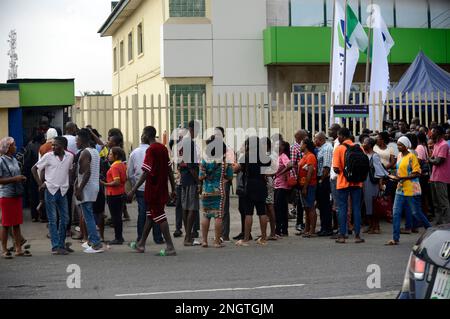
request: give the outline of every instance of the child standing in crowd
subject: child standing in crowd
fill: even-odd
[[[125,158],[125,154],[122,148],[118,147],[113,147],[110,151],[108,157],[109,160],[112,164],[106,175],[106,181],[101,182],[106,188],[107,200],[108,206],[110,211],[115,232],[115,239],[108,243],[112,245],[121,245],[124,241],[122,231],[123,233],[123,223],[122,219],[123,205],[125,205],[125,184],[127,180],[127,174],[126,176],[127,167],[123,162]]]

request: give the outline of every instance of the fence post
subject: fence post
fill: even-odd
[[[305,128],[308,132],[309,131],[308,118],[308,94],[306,93],[304,93],[305,101],[305,107],[304,105],[305,111],[304,115],[305,123]]]
[[[272,110],[272,93],[269,93],[268,96],[268,122],[267,127],[268,125],[268,132],[270,138],[272,134],[271,132],[272,120],[271,122]]]
[[[383,108],[384,108],[382,96],[382,92],[380,90],[379,92],[379,102],[378,113],[379,111],[378,118],[379,118],[378,125],[378,129],[380,133],[383,129]]]
[[[424,125],[425,123],[424,124],[422,120],[423,118],[422,113],[423,115],[422,108],[422,98],[420,90],[418,94],[418,100],[419,98],[418,103],[419,119],[421,124]]]
[[[169,96],[168,94],[164,94],[165,114],[166,123],[166,127],[165,129],[167,138],[166,141],[168,142],[170,139],[171,134],[170,119],[170,109]]]
[[[412,92],[412,106],[413,118],[416,118],[416,114],[415,101],[415,92]]]
[[[444,94],[444,104],[445,116],[445,120],[447,121],[449,116],[447,106],[447,93],[445,89]]]
[[[405,96],[406,104],[405,102],[406,112],[406,118],[408,123],[410,123],[409,104],[409,96],[408,92],[406,92]]]
[[[357,118],[355,117],[353,117],[353,136],[356,136],[356,124]],[[357,93],[353,92],[352,93],[353,104],[355,104],[355,94]],[[313,122],[314,124],[314,121]]]
[[[441,111],[441,104],[440,91],[437,92],[437,96],[438,102],[437,100],[438,106],[438,120],[439,124],[445,123],[444,122],[443,118],[442,120]]]
[[[330,125],[329,124],[329,115],[330,101],[328,99],[328,95],[326,92],[325,97],[325,130],[327,137],[328,135],[328,130]]]
[[[191,96],[189,93],[187,96],[187,103],[188,113],[188,117],[187,121],[188,123],[191,119],[192,121],[191,110]]]
[[[290,109],[291,127],[291,132],[290,136],[294,136],[295,132],[294,121],[294,95],[291,91],[290,98]]]
[[[138,97],[136,94],[135,97],[132,102],[133,102],[132,109],[132,116],[133,126],[132,124],[133,132],[133,138],[132,145],[135,149],[139,144],[139,135],[140,129],[139,124],[139,120],[138,111],[139,113],[138,106]]]
[[[265,126],[265,120],[264,116],[265,112],[265,97],[264,92],[261,92],[260,97],[260,125],[263,129]],[[233,113],[234,115],[234,112]]]
[[[162,123],[162,115],[161,117],[162,109],[162,101],[161,94],[158,94],[158,129],[159,137],[162,144],[163,140]]]
[[[431,113],[432,121],[435,122],[435,111],[434,107],[435,105],[434,97],[434,93],[432,90],[431,95],[431,109],[432,115]]]
[[[284,117],[283,134],[285,137],[286,138],[288,133],[287,132],[287,122],[288,124],[287,117],[287,94],[285,91],[283,94],[283,113]]]
[[[151,94],[150,99],[150,121],[152,126],[156,125],[154,123],[154,94]]]
[[[429,127],[429,122],[428,105],[428,95],[426,91],[425,93],[425,118],[426,126]]]
[[[320,91],[318,94],[319,101],[318,99],[319,107],[319,131],[321,132],[323,131],[323,127],[322,112],[322,101],[321,103],[322,94]]]
[[[297,130],[303,128],[302,124],[301,109],[301,98],[300,93],[296,93],[297,95],[297,111],[298,121],[298,125],[295,130],[294,134],[295,134]]]
[[[225,128],[228,127],[228,108],[229,110],[228,105],[228,94],[226,91],[225,96],[225,100],[224,104],[225,102],[224,108],[225,106],[225,124],[224,126]]]

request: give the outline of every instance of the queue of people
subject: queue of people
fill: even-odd
[[[297,130],[292,145],[279,134],[269,137],[249,136],[237,153],[225,143],[225,130],[218,126],[207,140],[205,150],[201,152],[197,121],[190,121],[187,129],[179,129],[169,144],[169,148],[158,142],[156,129],[150,125],[143,129],[140,145],[127,158],[124,148],[123,133],[118,129],[109,130],[106,143],[93,127],[78,129],[74,123],[67,123],[65,136],[61,136],[51,127],[44,137],[41,133],[28,144],[28,161],[22,171],[14,155],[16,151],[14,139],[7,137],[0,140],[0,207],[2,214],[2,257],[32,256],[19,229],[23,222],[22,201],[25,185],[30,188],[32,221],[48,221],[51,254],[64,255],[74,252],[66,238],[72,235],[72,226],[78,225],[83,251],[87,253],[102,253],[105,245],[124,245],[123,223],[129,216],[126,204],[136,199],[138,204],[136,240],[131,240],[130,247],[140,253],[145,252],[147,238],[152,230],[154,243],[167,245],[157,254],[163,256],[176,255],[164,207],[172,200],[176,208],[176,227],[173,237],[184,236],[184,246],[210,247],[208,237],[210,222],[214,218],[214,234],[213,247],[220,248],[230,241],[230,190],[235,173],[242,232],[233,237],[237,246],[249,246],[253,239],[252,232],[254,211],[258,215],[260,235],[255,237],[256,244],[264,246],[270,241],[289,236],[289,204],[296,210],[296,235],[306,238],[329,237],[344,245],[352,235],[355,243],[365,243],[364,234],[381,234],[380,219],[382,212],[377,211],[374,202],[382,196],[391,200],[393,216],[393,237],[385,245],[399,245],[401,235],[416,232],[419,227],[428,227],[449,222],[449,187],[450,183],[449,130],[434,123],[429,130],[414,119],[410,127],[404,120],[392,124],[383,132],[362,131],[357,141],[348,128],[333,123],[327,134],[319,132],[312,136],[305,130]],[[105,224],[114,227],[114,240],[105,241]],[[7,248],[9,235],[13,236],[14,248]],[[111,216],[110,221],[105,221],[106,205]],[[400,220],[404,214],[406,222],[402,229]],[[128,181],[132,190],[126,192]],[[197,240],[201,228],[201,241]],[[320,230],[317,222],[320,215]]]

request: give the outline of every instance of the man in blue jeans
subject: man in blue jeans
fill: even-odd
[[[85,129],[81,129],[77,134],[77,146],[81,153],[78,162],[77,178],[74,184],[74,191],[77,202],[80,205],[87,229],[89,242],[84,243],[82,246],[85,253],[99,253],[104,252],[96,226],[93,209],[93,205],[96,201],[99,190],[100,182],[100,159],[98,151],[90,146],[90,132]]]
[[[149,146],[149,134],[150,126],[146,126],[143,130],[141,138],[141,143],[139,147],[134,150],[130,155],[127,167],[127,175],[130,182],[133,187],[140,178],[142,174],[142,165],[144,162],[146,152]],[[147,209],[144,198],[145,182],[136,192],[136,200],[138,204],[137,238],[136,242],[139,242],[141,238],[147,216]],[[153,228],[153,239],[156,244],[165,244],[164,240],[162,236],[159,224],[155,224]]]
[[[334,152],[333,157],[333,167],[334,171],[337,175],[337,187],[339,235],[335,243],[345,243],[345,240],[347,232],[347,225],[348,203],[349,195],[351,198],[351,202],[354,221],[355,239],[355,243],[363,243],[365,240],[360,237],[361,219],[361,204],[363,183],[353,182],[348,181],[344,174],[345,162],[345,157],[347,149],[346,145],[349,146],[353,146],[354,144],[350,138],[350,133],[349,129],[344,127],[339,130],[338,135],[339,145]]]
[[[40,190],[45,190],[45,203],[46,211],[49,222],[49,228],[52,250],[52,254],[57,255],[68,255],[65,242],[67,225],[69,220],[67,194],[69,187],[69,178],[73,163],[73,155],[64,150],[67,145],[67,140],[63,137],[55,137],[52,143],[53,152],[46,153],[33,167],[31,171],[38,185]],[[59,226],[57,222],[58,217],[57,212],[59,212]],[[41,178],[39,173],[45,171]]]

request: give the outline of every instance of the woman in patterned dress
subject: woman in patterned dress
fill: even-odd
[[[208,235],[211,217],[215,219],[215,236],[214,247],[219,248],[224,246],[220,239],[222,231],[222,221],[224,209],[225,192],[224,185],[227,181],[231,181],[233,177],[233,170],[231,164],[225,162],[226,147],[222,139],[212,135],[206,142],[207,146],[206,150],[206,154],[202,160],[200,166],[200,170],[199,179],[202,183],[202,192],[201,197],[203,213],[202,228],[202,247],[208,247]]]

